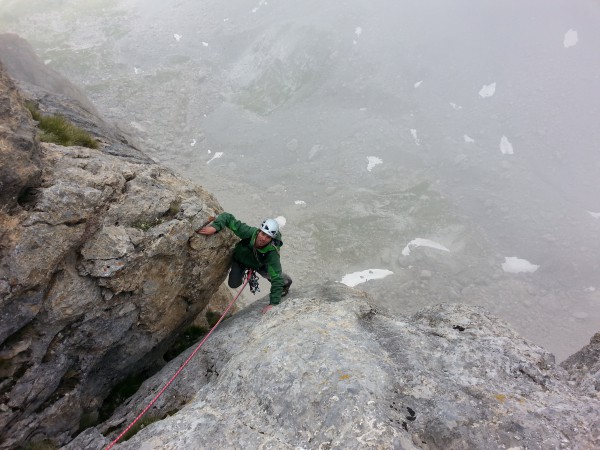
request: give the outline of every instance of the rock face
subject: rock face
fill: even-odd
[[[14,207],[17,203],[19,197],[29,189],[38,185],[41,172],[40,163],[40,149],[38,143],[34,138],[35,132],[35,126],[28,111],[22,107],[23,99],[13,82],[6,74],[0,64],[0,204],[5,209]]]
[[[120,449],[276,448],[281,449],[313,448],[482,449],[497,448],[544,449],[553,448],[588,449],[600,447],[600,403],[569,385],[566,371],[555,365],[553,355],[521,338],[505,324],[478,308],[455,304],[440,304],[408,317],[391,317],[373,310],[365,293],[335,283],[302,289],[302,297],[291,298],[264,315],[259,314],[262,304],[254,304],[225,321],[147,415],[152,418],[169,417],[146,426],[131,439],[114,447]],[[67,449],[99,449],[110,442],[144,408],[192,350],[187,351],[151,380],[106,423],[79,436]],[[114,430],[106,439],[99,433]]]
[[[38,90],[49,94],[49,96],[62,97],[75,104],[92,114],[98,116],[98,112],[94,106],[80,89],[59,73],[47,66],[36,56],[33,48],[26,40],[15,34],[9,33],[0,33],[0,42],[1,58],[5,69],[11,78],[18,81],[25,90]],[[99,121],[104,122],[98,117]]]
[[[26,98],[34,102],[43,113],[61,115],[77,126],[84,129],[94,136],[102,144],[100,149],[103,153],[120,156],[128,160],[151,163],[151,159],[132,144],[134,139],[117,125],[105,122],[83,92],[60,74],[43,64],[36,56],[31,46],[28,42],[16,35],[7,33],[0,33],[0,56],[7,74],[14,80]]]
[[[224,279],[234,238],[228,232],[209,238],[193,233],[221,208],[210,194],[147,158],[113,129],[100,129],[92,113],[79,117],[79,124],[102,142],[99,150],[39,143],[35,136],[37,130],[16,88],[0,69],[0,175],[1,191],[0,237],[0,448],[16,448],[25,442],[50,437],[59,444],[67,443],[83,425],[97,421],[98,410],[111,388],[131,374],[163,365],[163,354],[182,331],[204,310]],[[37,91],[41,109],[76,115],[79,107],[63,97]]]
[[[594,335],[590,341],[590,343],[578,352],[571,356],[560,365],[569,372],[571,382],[575,384],[579,390],[596,399],[600,399],[600,332]]]

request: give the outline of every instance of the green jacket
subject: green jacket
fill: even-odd
[[[270,304],[275,305],[280,303],[284,285],[279,252],[282,245],[281,234],[278,232],[276,237],[266,247],[259,249],[254,247],[254,245],[259,229],[248,225],[238,220],[230,213],[224,212],[217,217],[211,225],[218,231],[226,227],[233,231],[241,240],[236,244],[233,254],[233,258],[243,266],[257,270],[264,270],[268,273],[271,283],[270,300]]]

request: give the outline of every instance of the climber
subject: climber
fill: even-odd
[[[224,212],[217,217],[211,224],[200,229],[196,232],[203,235],[213,235],[226,227],[233,231],[241,240],[237,243],[234,249],[232,262],[228,280],[229,287],[236,288],[242,284],[244,272],[249,267],[271,282],[270,303],[261,312],[266,313],[272,306],[280,303],[282,297],[287,294],[292,283],[292,279],[282,271],[280,260],[280,249],[283,244],[278,222],[273,219],[267,219],[263,221],[259,228],[252,227],[236,219],[232,214]]]

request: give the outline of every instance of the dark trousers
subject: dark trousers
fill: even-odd
[[[228,280],[228,284],[230,288],[237,288],[242,284],[244,272],[247,269],[236,261],[234,259],[232,262]],[[286,273],[282,273],[282,277],[284,281],[284,290],[290,286],[292,282],[291,276],[290,278]],[[261,269],[256,271],[264,278],[270,281],[270,277],[265,269]]]

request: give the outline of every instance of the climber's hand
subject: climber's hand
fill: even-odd
[[[198,234],[207,235],[212,235],[216,233],[217,231],[214,227],[210,226],[206,226],[196,231]]]
[[[263,314],[264,314],[270,310],[271,308],[272,310],[273,305],[270,304],[266,306],[261,310],[262,315]]]

